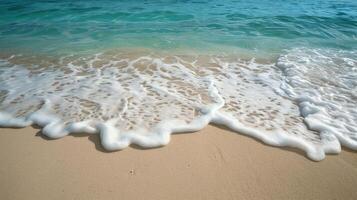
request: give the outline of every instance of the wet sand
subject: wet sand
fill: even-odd
[[[197,133],[173,135],[171,143],[165,147],[146,150],[133,146],[124,150],[110,153],[104,151],[100,145],[97,135],[89,135],[69,136],[56,140],[49,140],[37,134],[38,130],[33,128],[17,129],[0,128],[0,199],[131,199],[274,199],[357,199],[357,152],[345,150],[339,155],[331,155],[321,162],[314,162],[305,157],[303,152],[292,149],[284,149],[268,146],[248,137],[209,125],[203,130]]]

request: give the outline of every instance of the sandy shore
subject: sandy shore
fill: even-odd
[[[96,135],[68,136],[58,140],[47,140],[35,135],[39,131],[33,128],[17,129],[0,129],[0,199],[131,199],[282,199],[357,199],[357,153],[344,150],[340,155],[327,157],[324,161],[318,162],[309,161],[301,152],[293,151],[289,149],[284,150],[264,145],[252,139],[232,132],[210,126],[197,133],[174,135],[170,144],[166,147],[147,150],[143,150],[135,147],[112,153],[104,152],[100,146]]]

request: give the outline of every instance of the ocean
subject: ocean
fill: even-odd
[[[267,144],[275,146],[286,146],[301,149],[313,160],[322,160],[326,154],[335,154],[341,152],[341,145],[357,151],[357,1],[351,0],[300,1],[242,0],[209,0],[188,1],[180,0],[116,1],[112,0],[94,1],[59,1],[1,0],[0,8],[0,127],[24,127],[32,125],[40,126],[44,135],[55,138],[77,133],[100,134],[102,146],[108,150],[118,150],[134,144],[149,148],[169,144],[171,133],[184,132],[194,132],[202,129],[210,123],[224,126],[232,130],[258,139]]]

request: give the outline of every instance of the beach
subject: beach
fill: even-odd
[[[150,1],[89,1],[85,0],[37,1],[2,0],[0,6],[0,106],[0,200],[36,199],[169,199],[216,200],[237,199],[324,199],[357,199],[357,81],[357,0],[293,1],[250,0]]]
[[[268,146],[251,138],[223,129],[210,125],[199,132],[186,134],[174,134],[169,145],[159,148],[145,149],[135,146],[119,151],[107,153],[99,144],[98,135],[72,135],[56,140],[49,140],[38,135],[39,130],[34,128],[16,129],[0,129],[0,199],[150,199],[325,199],[355,199],[357,192],[355,188],[357,181],[357,154],[348,150],[344,150],[338,155],[328,155],[325,160],[315,163],[304,156],[304,152],[293,149],[284,149]]]

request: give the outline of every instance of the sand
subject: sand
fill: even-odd
[[[57,140],[48,140],[40,136],[35,128],[15,129],[0,129],[0,200],[15,199],[149,199],[220,199],[325,199],[357,199],[357,153],[345,150],[339,155],[332,155],[320,162],[314,162],[306,158],[302,152],[289,149],[284,149],[267,146],[251,138],[212,126],[210,126],[199,132],[195,133],[173,135],[170,145],[160,148],[143,150],[135,146],[124,150],[110,153],[104,151],[99,144],[97,135],[68,136]]]

